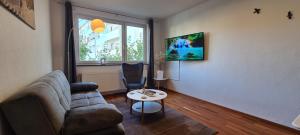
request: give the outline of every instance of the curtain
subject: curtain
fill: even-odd
[[[72,6],[71,2],[65,2],[65,53],[64,70],[65,74],[70,83],[77,82],[76,64],[75,57],[74,39],[73,30],[73,19],[72,10]]]
[[[152,88],[156,87],[154,85],[154,79],[153,81],[154,73],[154,51],[153,53],[154,49],[154,29],[153,25],[154,25],[153,19],[150,19],[148,23],[149,27],[149,32],[150,30],[149,37],[149,64],[148,69],[147,80],[147,84],[148,88]]]

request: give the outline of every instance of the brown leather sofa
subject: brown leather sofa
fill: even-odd
[[[9,99],[1,104],[1,109],[13,132],[18,135],[124,135],[124,129],[122,123],[123,117],[119,110],[112,104],[108,104],[97,89],[99,87],[94,83],[79,83],[69,84],[64,74],[60,71],[54,71],[42,77],[28,86],[20,93],[12,98]]]

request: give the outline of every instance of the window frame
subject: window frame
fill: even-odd
[[[134,63],[141,62],[145,64],[147,63],[148,57],[147,53],[148,54],[147,50],[148,50],[147,31],[147,25],[145,24],[134,23],[125,21],[116,20],[112,19],[108,19],[104,17],[89,15],[76,14],[73,18],[73,25],[74,23],[73,29],[74,39],[75,53],[76,65],[80,66],[81,65],[112,65],[124,63],[124,62],[129,63]],[[121,51],[122,49],[121,53],[122,57],[121,61],[104,61],[106,62],[101,64],[100,60],[98,61],[80,61],[79,46],[79,40],[78,19],[82,18],[80,19],[86,19],[91,20],[95,18],[99,18],[106,22],[121,25],[122,28]],[[144,52],[144,56],[143,61],[127,61],[127,26],[129,26],[143,28],[143,34]]]
[[[141,62],[146,63],[147,59],[147,46],[148,48],[147,41],[147,26],[145,25],[143,25],[135,23],[125,23],[125,40],[124,40],[125,42],[124,47],[125,45],[124,49],[125,48],[124,52],[125,54],[125,58],[124,56],[125,60],[124,61],[128,63],[134,63]],[[141,61],[127,61],[127,26],[136,27],[143,28],[143,37],[144,51],[144,55],[143,59],[145,60]]]

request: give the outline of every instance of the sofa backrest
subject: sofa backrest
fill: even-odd
[[[21,91],[23,92],[6,101],[1,104],[1,108],[7,120],[12,128],[16,134],[21,135],[59,135],[64,123],[65,115],[70,108],[71,98],[70,86],[64,74],[60,71],[54,71],[42,77]]]
[[[47,83],[52,86],[57,93],[57,94],[59,98],[60,102],[62,105],[66,110],[70,110],[71,100],[71,96],[70,87],[69,83],[64,74],[62,71],[56,70],[58,71],[54,71],[40,78],[37,82],[43,82]]]

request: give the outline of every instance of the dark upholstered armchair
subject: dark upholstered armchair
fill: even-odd
[[[126,93],[133,89],[140,89],[144,87],[146,80],[145,76],[144,78],[143,75],[143,67],[144,67],[143,63],[131,64],[123,63],[122,66],[122,79],[124,84],[127,89]],[[126,98],[126,103],[127,101],[127,96],[125,96]]]

